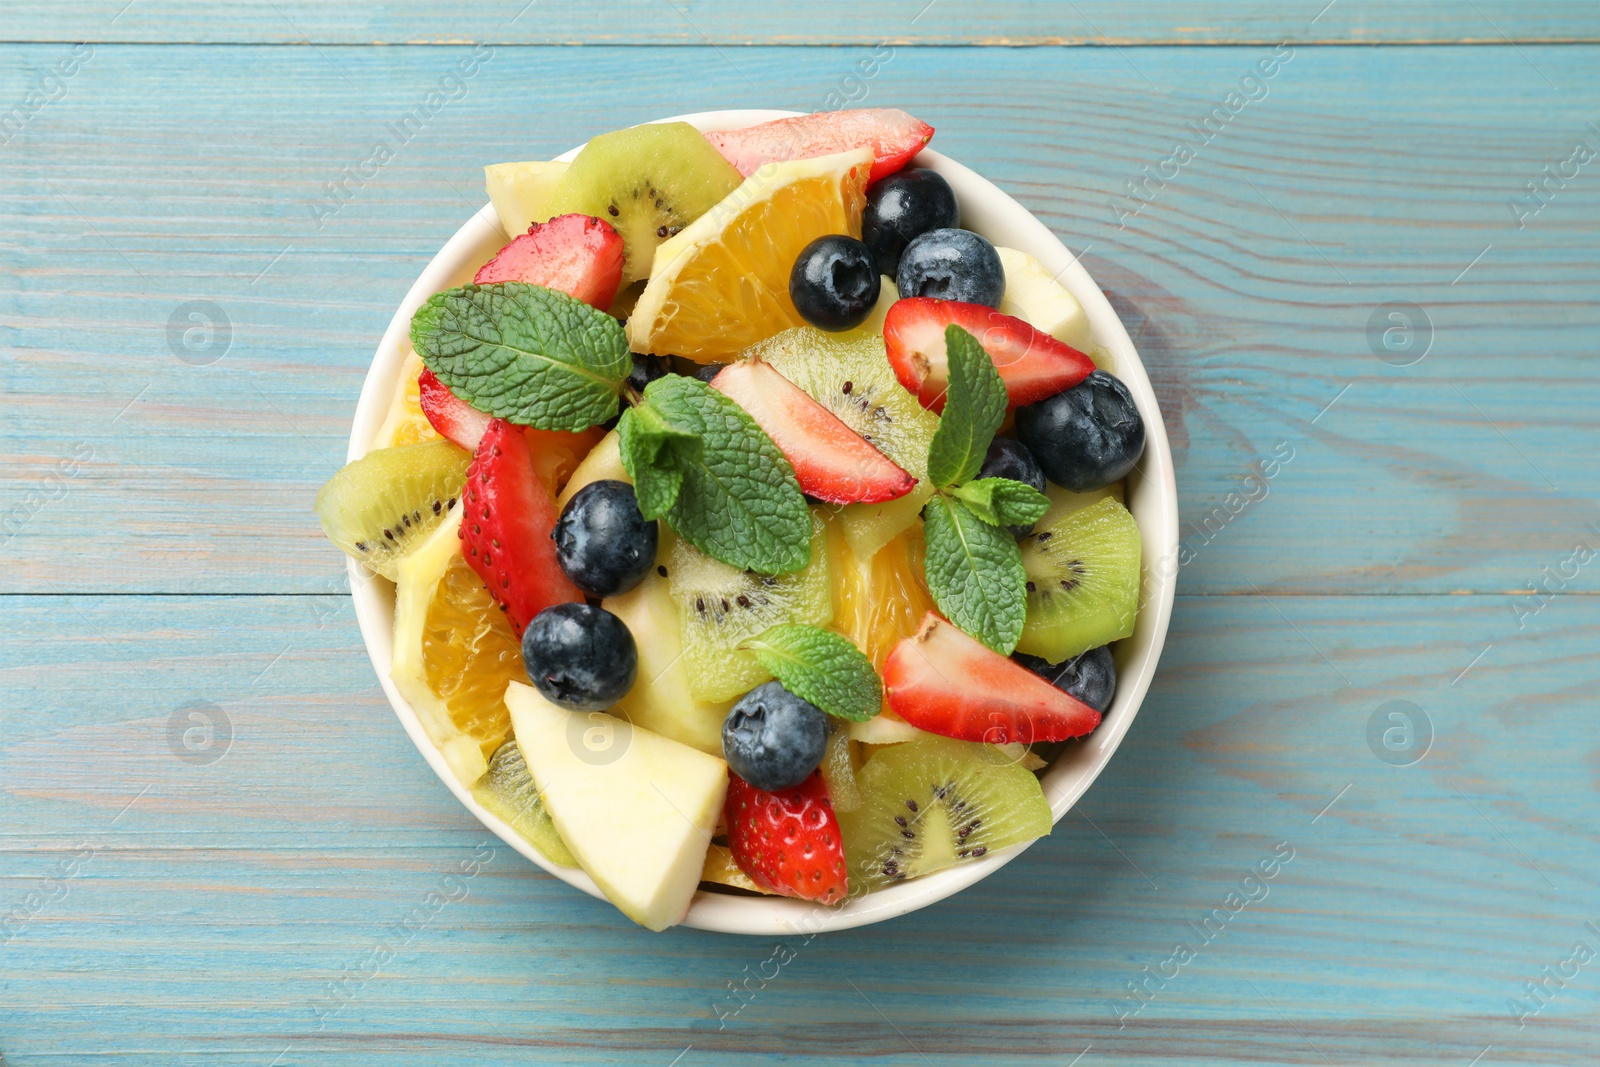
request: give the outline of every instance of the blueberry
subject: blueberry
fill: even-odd
[[[722,728],[723,755],[732,770],[748,783],[765,792],[788,788],[804,781],[820,764],[827,743],[828,727],[826,715],[812,704],[788,692],[780,683],[772,680],[745,694],[728,713]]]
[[[649,383],[668,374],[671,370],[670,357],[632,353],[633,367],[626,380],[626,384],[636,392],[642,393]]]
[[[996,437],[991,443],[977,478],[1003,478],[1024,483],[1042,493],[1045,488],[1045,477],[1038,463],[1028,449],[1017,440],[1004,437]],[[1031,526],[1010,526],[1010,531],[1019,538],[1031,532]]]
[[[997,308],[1005,290],[1005,272],[994,246],[981,236],[964,229],[942,228],[919,235],[907,245],[900,259],[896,280],[899,297],[929,297],[966,302]]]
[[[1048,480],[1076,493],[1098,489],[1123,479],[1134,467],[1145,449],[1145,425],[1126,386],[1112,375],[1098,370],[1074,387],[1016,411],[1016,434],[1034,455]]]
[[[1100,646],[1053,666],[1044,659],[1023,653],[1015,653],[1014,659],[1064,692],[1103,714],[1111,704],[1116,689],[1116,671],[1113,657],[1108,646]]]
[[[560,566],[576,586],[593,597],[606,598],[636,587],[655,562],[659,535],[656,521],[644,520],[632,485],[618,480],[598,480],[583,487],[569,500],[552,532]]]
[[[789,292],[797,310],[806,321],[821,330],[836,332],[854,328],[870,315],[878,299],[881,281],[872,253],[864,243],[846,235],[829,235],[815,239],[802,250],[792,269],[789,281]]]
[[[576,711],[606,710],[631,689],[637,672],[637,649],[631,632],[619,618],[604,609],[583,603],[562,603],[541,611],[526,628],[522,640],[523,661],[533,685],[552,703]]]
[[[699,367],[694,373],[694,377],[708,384],[713,380],[716,376],[728,364],[716,363],[710,363]]]
[[[944,178],[931,170],[912,168],[887,176],[869,187],[862,223],[863,241],[873,252],[879,272],[892,278],[896,276],[903,251],[909,242],[930,230],[959,227],[959,210],[954,193]]]

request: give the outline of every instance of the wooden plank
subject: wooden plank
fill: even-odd
[[[216,5],[195,0],[91,0],[64,8],[29,2],[8,10],[4,39],[27,42],[413,44],[419,43],[717,45],[780,44],[877,44],[1078,45],[1342,43],[1532,43],[1600,39],[1600,16],[1592,4],[1572,0],[1447,2],[1364,0],[1212,3],[1025,0],[970,6],[939,0],[813,0],[801,10],[787,5],[752,5],[730,0],[618,0],[605,4],[513,0],[490,5],[442,5],[426,0],[403,0],[376,5],[332,5],[303,0]]]
[[[1193,592],[1505,592],[1530,589],[1596,534],[1600,431],[1594,411],[1600,188],[1585,167],[1519,228],[1507,202],[1585,139],[1598,146],[1592,46],[1528,48],[1300,49],[1176,176],[1130,199],[1128,183],[1145,180],[1270,49],[1106,50],[899,49],[870,84],[869,102],[902,104],[938,125],[937,145],[994,178],[1065,238],[1121,308],[1157,383],[1176,453],[1189,548],[1182,587]],[[10,536],[0,589],[17,592],[324,592],[343,587],[339,558],[322,543],[309,505],[339,460],[360,380],[390,312],[431,254],[483,200],[474,176],[483,162],[551,155],[595,132],[652,117],[742,101],[818,107],[869,49],[664,49],[643,65],[638,49],[495,49],[463,91],[318,228],[315,203],[469,52],[464,49],[102,47],[0,154],[0,382],[8,407],[0,432],[0,512]],[[1391,366],[1370,350],[1369,323],[1393,300],[1423,306],[1432,320],[1432,351],[1415,366]],[[181,360],[167,338],[196,299],[219,307],[231,323],[231,346],[210,366]],[[17,99],[63,46],[0,48],[0,100]],[[1264,487],[1247,476],[1280,449],[1294,456]],[[1594,589],[1584,570],[1567,587]]]
[[[0,1043],[9,1064],[217,1062],[298,1064],[668,1063],[692,1045],[680,1063],[1067,1063],[1092,1044],[1092,1062],[1465,1064],[1492,1044],[1494,1063],[1573,1064],[1592,1051],[1600,995],[1587,967],[1519,1030],[1506,1005],[1599,925],[1592,711],[1600,599],[1559,597],[1518,636],[1497,597],[1180,597],[1163,669],[1123,749],[1080,807],[1026,857],[953,900],[889,924],[794,945],[795,958],[772,977],[772,943],[684,931],[652,937],[495,845],[432,778],[377,692],[343,597],[0,597],[8,625],[0,640],[0,921],[17,914],[0,944]],[[1368,720],[1391,700],[1413,701],[1432,722],[1432,748],[1412,767],[1380,762],[1366,740]],[[166,736],[173,711],[207,700],[230,718],[232,745],[210,765],[178,760]],[[1135,1012],[1126,985],[1160,969],[1180,940],[1198,951]],[[1256,896],[1206,941],[1192,929],[1240,889]],[[1258,884],[1243,879],[1282,842],[1294,857]],[[738,1014],[727,985],[764,972]]]

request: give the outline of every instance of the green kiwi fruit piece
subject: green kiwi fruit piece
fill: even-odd
[[[777,576],[766,576],[735,568],[712,558],[680,538],[675,540],[667,559],[669,588],[680,612],[683,659],[691,694],[702,701],[719,701],[739,696],[772,677],[749,652],[738,649],[739,644],[780,623],[828,624],[833,618],[831,574],[825,522],[814,511],[810,562],[800,570]]]
[[[684,122],[645,124],[595,137],[578,153],[551,194],[546,207],[552,217],[573,212],[596,217],[613,225],[624,240],[623,287],[650,275],[655,248],[709,210],[742,182],[740,175],[695,128]]]
[[[1019,544],[1027,580],[1026,622],[1016,651],[1039,656],[1054,664],[1132,634],[1137,615],[1140,585],[1141,541],[1137,524],[1125,507],[1109,496],[1038,527]]]
[[[863,801],[854,810],[838,812],[851,888],[878,889],[961,863],[973,861],[1002,848],[1049,834],[1054,820],[1037,778],[994,746],[956,740],[929,734],[908,742],[878,747],[856,775]]]
[[[441,438],[373,451],[340,469],[319,491],[314,508],[329,541],[379,575],[395,581],[398,561],[419,545],[443,521],[463,487],[471,454],[449,441]]]
[[[517,742],[513,738],[501,745],[490,759],[487,771],[472,787],[473,795],[480,805],[506,823],[546,858],[560,867],[578,867],[578,862],[560,836],[531,776]]]

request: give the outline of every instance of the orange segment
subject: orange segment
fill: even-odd
[[[504,696],[510,680],[527,680],[518,644],[505,617],[461,553],[459,536],[460,504],[443,524],[398,565],[392,679],[463,786],[472,786],[487,768],[487,760],[512,731]]]
[[[602,427],[597,426],[581,431],[547,431],[529,427],[523,429],[536,472],[554,498],[558,496],[577,467],[608,432]]]
[[[923,544],[920,523],[889,542],[866,562],[855,556],[836,524],[829,544],[834,555],[835,628],[863,650],[880,674],[892,649],[903,638],[915,634],[925,613],[936,607],[924,585],[922,575]]]
[[[650,280],[627,323],[628,336],[634,352],[681,355],[700,362],[714,362],[789,328],[805,324],[787,293],[790,272],[801,250],[815,238],[830,234],[860,235],[866,183],[872,164],[872,150],[864,148],[829,156],[763,166],[717,206],[656,249]]]
[[[395,446],[419,442],[439,437],[422,411],[420,405],[420,396],[417,379],[423,368],[423,362],[405,343],[408,354],[399,377],[389,412],[374,442],[374,448]]]
[[[476,741],[486,760],[510,734],[510,717],[503,698],[509,682],[527,677],[518,644],[505,617],[462,555],[456,553],[438,583],[422,629],[421,654],[423,679],[431,691],[443,702],[453,728]]]

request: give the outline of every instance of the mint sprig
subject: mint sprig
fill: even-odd
[[[870,660],[848,639],[819,627],[801,624],[782,624],[770,628],[757,637],[743,642],[740,647],[751,651],[764,669],[770,673],[790,692],[831,715],[853,721],[865,721],[880,713],[882,697],[882,684]]]
[[[609,315],[556,290],[514,282],[482,286],[467,285],[433,295],[412,319],[411,340],[423,362],[459,398],[480,411],[518,424],[548,430],[581,430],[615,416],[621,387],[633,363],[620,323]]]
[[[970,333],[952,324],[946,330],[948,381],[944,411],[929,448],[928,477],[939,490],[924,508],[925,559],[924,572],[927,586],[941,613],[959,628],[997,652],[1010,655],[1020,637],[1026,614],[1026,577],[1018,547],[1007,526],[1030,524],[1043,516],[1049,505],[1047,498],[1026,484],[1002,478],[976,478],[1008,408],[1008,392],[989,354]]]
[[[619,450],[624,457],[632,457],[630,475],[634,478],[636,494],[643,518],[654,521],[671,509],[681,492],[685,467],[700,461],[704,455],[704,441],[696,433],[673,426],[652,406],[643,404],[624,413],[618,424]]]
[[[1009,656],[1022,633],[1026,611],[1026,576],[1016,541],[1004,527],[988,524],[962,504],[938,494],[928,501],[924,513],[925,554],[924,567],[929,590],[941,613],[956,626],[995,651]]]
[[[997,526],[1028,526],[1042,518],[1049,508],[1049,499],[1031,486],[1014,480],[1002,478],[985,478],[965,483],[950,490],[949,495],[958,500],[984,522]]]
[[[813,529],[810,513],[789,461],[749,415],[732,400],[698,380],[670,374],[648,384],[639,403],[625,412],[618,425],[621,462],[636,485],[642,513],[648,518],[662,517],[677,534],[713,558],[738,568],[774,575],[799,569],[809,562]]]
[[[945,408],[929,449],[928,476],[933,485],[941,488],[969,481],[975,477],[982,465],[988,448],[1005,417],[1008,403],[1007,391],[990,356],[970,333],[953,324],[946,328],[948,379]]]

